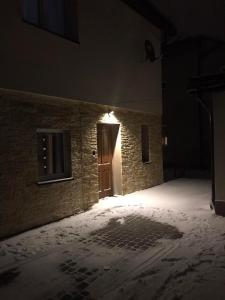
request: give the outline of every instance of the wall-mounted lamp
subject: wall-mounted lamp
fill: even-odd
[[[108,114],[109,117],[112,117],[114,115],[114,111],[109,111]]]
[[[109,110],[105,113],[104,114],[101,119],[101,122],[111,124],[118,124],[118,120],[115,115],[114,112],[115,111]]]

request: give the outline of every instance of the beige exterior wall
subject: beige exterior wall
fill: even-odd
[[[146,64],[144,43],[147,38],[154,44],[156,56],[160,56],[160,45],[161,31],[120,0],[84,0],[78,1],[78,19],[80,43],[75,43],[23,22],[22,17],[22,0],[8,0],[0,2],[0,38],[1,42],[0,53],[0,87],[49,95],[69,98],[101,104],[113,105],[152,112],[161,112],[161,60]]]
[[[81,210],[85,210],[98,201],[98,180],[97,155],[93,157],[93,151],[97,151],[97,123],[104,121],[104,117],[111,107],[65,99],[0,89],[0,134],[1,138],[0,149],[0,189],[1,193],[0,200],[1,205],[0,216],[0,237],[11,235],[27,229],[54,221],[73,214]],[[147,188],[162,183],[161,129],[161,119],[160,115],[147,114],[114,107],[116,122],[120,124],[121,130],[122,183],[122,193],[124,194]],[[67,129],[71,131],[72,173],[74,180],[56,183],[37,185],[38,177],[37,144],[36,132],[37,128],[60,129]],[[141,145],[141,124],[148,124],[150,133],[151,164],[142,164]]]

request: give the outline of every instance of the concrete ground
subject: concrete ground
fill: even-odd
[[[137,192],[126,196],[112,197],[103,199],[89,211],[63,220],[19,235],[1,242],[0,247],[0,299],[9,300],[39,300],[118,299],[172,299],[225,299],[225,219],[217,216],[209,209],[210,197],[210,181],[180,179],[146,190]]]

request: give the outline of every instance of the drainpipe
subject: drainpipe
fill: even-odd
[[[213,209],[215,208],[215,178],[214,159],[214,128],[213,115],[211,111],[208,108],[202,99],[200,95],[200,92],[197,92],[196,99],[200,104],[204,110],[205,110],[208,115],[209,119],[210,131],[211,151],[211,178],[212,184],[211,182],[212,190],[210,208]]]
[[[211,110],[208,108],[201,96],[201,91],[197,89],[196,98],[196,99],[206,113],[207,113],[209,122],[210,130],[210,137],[211,145],[210,143],[211,153],[211,185],[212,189],[211,198],[210,208],[214,210],[215,204],[215,178],[214,159],[214,124],[212,111],[212,107],[211,106]],[[202,41],[201,38],[198,42],[198,75],[201,76],[202,65],[203,61],[211,52],[209,52],[205,55],[203,59],[202,55],[202,51],[203,45],[202,46]],[[202,147],[202,142],[200,139],[200,147]],[[217,50],[217,48],[213,48],[212,52],[216,50]],[[200,134],[200,138],[201,140],[201,136]]]

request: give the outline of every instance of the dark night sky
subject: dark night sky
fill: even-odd
[[[184,38],[190,36],[202,35],[213,38],[225,41],[225,0],[147,0],[156,6],[160,11],[164,15],[177,27],[178,35]]]

